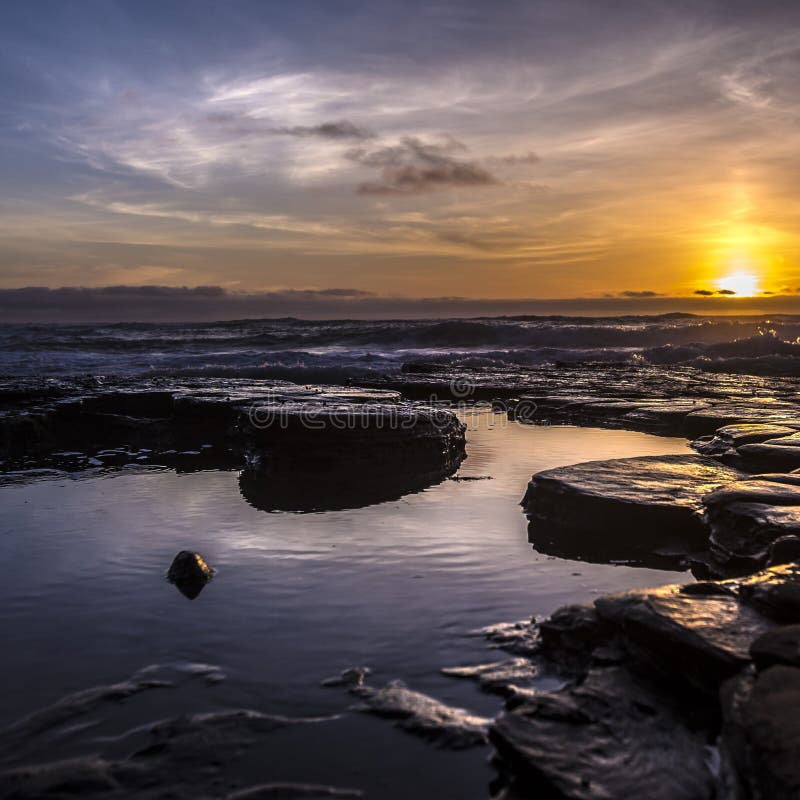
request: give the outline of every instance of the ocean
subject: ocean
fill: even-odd
[[[73,375],[258,378],[314,383],[339,383],[439,370],[505,374],[532,371],[544,366],[613,364],[694,368],[706,372],[784,376],[800,375],[800,316],[758,317],[703,317],[687,314],[669,314],[645,317],[513,317],[475,319],[364,321],[245,320],[198,324],[0,325],[0,375],[22,377],[61,377]]]

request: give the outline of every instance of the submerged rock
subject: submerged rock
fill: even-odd
[[[399,727],[444,747],[459,749],[485,744],[488,727],[490,720],[473,714],[463,709],[448,706],[427,695],[408,689],[402,681],[395,680],[380,688],[363,685],[355,687],[350,691],[363,701],[363,710],[377,715],[396,719]]]
[[[270,783],[247,788],[224,796],[224,800],[293,800],[313,800],[313,798],[354,798],[363,797],[363,793],[359,790],[339,788],[325,785],[286,783]]]
[[[298,783],[271,782],[236,788],[241,779],[237,764],[247,749],[257,744],[262,737],[292,727],[334,721],[336,717],[292,718],[246,709],[180,715],[137,727],[121,735],[88,739],[84,744],[90,755],[52,760],[52,751],[61,739],[69,738],[70,753],[81,745],[81,730],[92,730],[80,720],[111,702],[129,698],[149,689],[175,686],[182,680],[221,673],[216,666],[179,663],[146,667],[124,682],[77,692],[0,730],[0,762],[6,765],[0,772],[0,797],[32,800],[96,797],[106,800],[126,800],[131,797],[155,800],[171,797],[191,797],[199,800],[276,798],[359,797],[357,790]]]
[[[325,679],[321,682],[321,686],[326,687],[337,687],[341,686],[352,687],[359,687],[363,685],[366,677],[373,671],[368,667],[362,666],[356,666],[342,671],[339,675]]]
[[[529,533],[535,549],[550,554],[593,561],[632,560],[657,566],[674,563],[691,551],[706,545],[707,533],[701,514],[703,496],[715,488],[743,477],[740,472],[711,458],[693,455],[653,456],[590,462],[540,472],[533,476],[522,503],[531,523]]]
[[[521,657],[501,661],[469,666],[443,668],[440,672],[450,677],[475,680],[483,691],[489,692],[505,696],[512,696],[520,689],[528,689],[539,675],[539,667],[527,658]]]

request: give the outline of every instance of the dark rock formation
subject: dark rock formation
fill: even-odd
[[[239,478],[242,496],[255,507],[267,511],[319,511],[351,508],[394,499],[440,482],[457,470],[464,457],[464,427],[453,414],[428,409],[405,407],[354,407],[350,409],[315,409],[313,427],[303,427],[299,416],[289,415],[293,423],[275,431],[263,430],[254,435],[252,452],[265,454],[252,459]]]
[[[702,500],[708,525],[710,549],[716,562],[728,569],[744,575],[766,565],[773,554],[780,556],[782,549],[791,547],[789,536],[793,537],[800,533],[800,475],[765,474],[730,483],[706,495]],[[778,540],[784,540],[779,546]]]
[[[537,695],[499,717],[490,732],[490,740],[528,788],[527,797],[585,799],[639,797],[654,800],[694,800],[711,797],[712,781],[706,766],[705,740],[702,734],[689,730],[675,709],[672,697],[623,668],[611,666],[594,670],[582,681],[559,692]]]
[[[697,443],[696,448],[699,452],[708,455],[719,455],[743,445],[762,443],[770,439],[791,435],[796,432],[796,428],[783,425],[767,424],[740,423],[722,427],[716,430],[708,442]]]
[[[113,389],[94,384],[89,388],[75,382],[56,389],[33,391],[24,400],[12,393],[18,404],[0,410],[0,460],[5,471],[55,468],[67,470],[110,469],[134,464],[167,466],[179,469],[242,469],[241,493],[256,506],[268,510],[317,510],[353,507],[393,498],[437,482],[454,473],[464,456],[464,425],[448,410],[401,403],[397,392],[336,387],[304,387],[286,383],[258,384],[242,381],[172,383],[168,388],[115,382]]]
[[[167,580],[176,586],[181,593],[189,599],[195,599],[215,574],[215,570],[209,566],[200,554],[185,550],[179,552],[173,560],[166,575]]]
[[[800,667],[777,665],[769,666],[757,674],[745,673],[732,679],[724,688],[721,696],[724,721],[720,742],[720,751],[722,759],[722,780],[725,797],[779,800],[800,797],[800,762],[797,757],[800,740],[800,715],[796,712],[800,705]]]
[[[800,770],[796,757],[800,734],[796,710],[800,701],[800,625],[780,626],[800,609],[800,567],[793,565],[768,569],[745,579],[662,587],[601,598],[593,606],[567,606],[539,625],[538,649],[530,658],[544,673],[555,664],[572,679],[563,689],[548,693],[509,694],[505,712],[490,728],[490,739],[515,776],[520,795],[587,800],[622,797],[709,800],[713,797],[781,799],[799,796]],[[710,767],[708,747],[718,740],[722,764],[718,771]]]
[[[752,641],[771,627],[771,623],[732,595],[713,593],[702,594],[681,592],[679,587],[672,586],[644,592],[640,591],[598,599],[595,604],[598,615],[621,637],[624,650],[652,674],[659,675],[664,683],[676,684],[679,689],[692,689],[715,696],[723,681],[740,671],[750,660],[749,649]]]
[[[703,496],[717,487],[742,477],[738,471],[707,457],[690,455],[645,457],[585,463],[546,471],[534,475],[522,503],[531,523],[529,533],[535,548],[543,552],[566,557],[600,561],[633,560],[658,566],[678,560],[693,550],[706,546],[707,534],[701,515]]]

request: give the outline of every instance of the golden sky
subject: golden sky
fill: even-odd
[[[690,297],[795,294],[800,290],[799,177],[800,41],[796,34],[799,13],[790,5],[701,2],[452,2],[232,3],[225,12],[206,2],[170,4],[168,13],[154,3],[88,1],[80,4],[6,4],[0,12],[3,106],[0,116],[0,288],[122,285],[219,286],[231,292],[352,289],[380,296],[494,298]]]

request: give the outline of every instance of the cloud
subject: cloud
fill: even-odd
[[[694,291],[695,295],[707,297],[714,296],[732,296],[737,295],[735,291],[728,289],[719,289],[715,290],[705,289],[699,289]]]
[[[648,296],[642,297],[614,296],[552,299],[522,298],[479,299],[456,296],[413,297],[380,295],[355,288],[284,288],[262,291],[237,291],[214,285],[189,287],[116,285],[96,287],[65,287],[53,289],[33,286],[15,289],[0,289],[0,314],[6,323],[77,322],[113,323],[117,322],[206,321],[253,318],[297,317],[311,319],[473,317],[479,316],[572,314],[576,315],[655,314],[679,311],[706,314],[717,310],[727,312],[734,308],[741,313],[791,313],[796,307],[796,295],[790,295],[753,298]]]
[[[653,291],[647,290],[627,290],[620,293],[620,296],[628,298],[647,298],[663,296],[661,294]]]
[[[535,153],[531,151],[523,154],[512,154],[500,156],[491,156],[486,160],[493,162],[509,165],[526,165],[535,164],[541,162],[541,157]]]
[[[374,133],[347,120],[332,122],[326,122],[318,125],[275,128],[271,129],[273,133],[299,137],[319,137],[327,139],[370,139],[375,137]]]
[[[494,175],[477,162],[453,157],[453,151],[466,151],[466,146],[449,135],[440,142],[426,142],[416,137],[404,137],[396,144],[371,149],[365,148],[354,148],[347,154],[350,159],[361,166],[379,169],[381,173],[381,180],[360,183],[357,189],[359,194],[373,195],[418,194],[454,187],[471,187],[492,185],[499,182]]]

